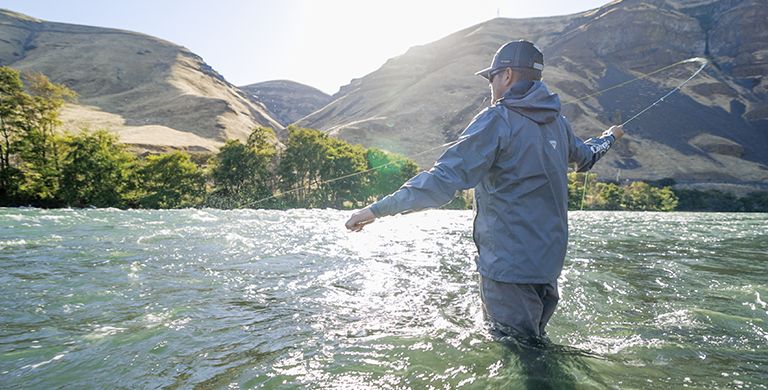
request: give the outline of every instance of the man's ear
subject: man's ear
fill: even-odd
[[[515,82],[517,78],[517,74],[515,72],[512,68],[507,68],[506,67],[505,74],[507,77],[507,81],[508,85],[512,85]]]

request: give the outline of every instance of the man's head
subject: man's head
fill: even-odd
[[[542,52],[532,43],[525,40],[519,40],[506,43],[498,49],[493,58],[491,66],[476,73],[478,75],[482,76],[488,80],[491,88],[492,100],[494,102],[501,98],[511,85],[518,81],[525,81],[540,80],[544,62]]]

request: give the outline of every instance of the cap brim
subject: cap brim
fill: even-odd
[[[493,68],[492,67],[488,67],[488,68],[482,70],[475,73],[475,75],[478,75],[483,77],[488,80],[490,80],[490,72],[491,72]]]

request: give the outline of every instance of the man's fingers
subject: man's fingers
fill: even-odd
[[[353,215],[347,222],[345,225],[347,229],[348,229],[352,231],[359,231],[361,230],[363,225],[364,225],[364,221],[361,221],[357,215]]]
[[[368,223],[362,222],[358,222],[354,224],[348,229],[354,232],[358,232],[364,229],[362,228]]]
[[[364,228],[363,227],[373,222],[373,220],[362,220],[354,221],[350,220],[347,225],[348,229],[356,232],[360,231]]]
[[[353,214],[350,218],[345,224],[346,228],[352,231],[361,231],[365,225],[372,223],[376,219],[375,215],[368,209],[366,208]]]
[[[618,126],[614,126],[612,127],[613,133],[617,140],[621,138],[622,137],[624,133],[623,128],[623,126],[619,125]]]

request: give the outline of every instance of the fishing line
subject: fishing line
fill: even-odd
[[[695,57],[673,63],[648,73],[599,91],[574,99],[563,102],[563,104],[570,104],[593,97],[614,89],[622,87],[631,83],[648,77],[681,64],[697,62],[702,64],[692,75],[669,92],[620,125],[623,126],[635,119],[649,110],[653,107],[661,103],[674,92],[680,89],[687,83],[698,75],[706,66],[708,62],[705,58]],[[308,189],[311,190],[314,186],[318,187],[351,177],[368,173],[389,166],[398,161],[390,161],[390,162],[373,167],[366,170],[352,173],[331,179],[326,180],[310,185],[293,188],[252,202],[246,203],[236,206],[236,208],[250,207],[264,202],[273,199],[302,190]],[[416,157],[438,149],[450,147],[459,142],[460,138],[451,142],[440,145],[417,153],[407,157],[411,159]],[[582,210],[584,197],[586,193],[586,180],[582,200]]]
[[[623,126],[638,117],[658,104],[664,101],[664,99],[668,97],[675,92],[679,90],[687,83],[700,73],[706,66],[709,62],[704,58],[699,57],[695,57],[679,62],[682,63],[699,62],[702,64],[696,72],[695,72],[687,79],[663,96],[657,100],[649,106],[642,110],[626,121],[620,125]]]
[[[661,69],[666,69],[679,64],[695,62],[701,63],[701,66],[687,79],[657,100],[624,122],[619,126],[623,126],[640,116],[655,106],[664,102],[664,100],[675,92],[679,90],[687,83],[698,75],[706,66],[709,62],[705,58],[697,57],[693,57],[673,64]],[[585,173],[585,182],[584,184],[580,210],[583,210],[585,197],[587,192],[587,179],[588,173]],[[637,78],[618,85],[620,86],[625,85],[631,82],[649,76],[651,73],[643,77]],[[619,86],[615,86],[599,92],[602,93]],[[577,101],[589,97],[589,96],[575,100]],[[652,73],[659,73],[656,71]]]
[[[584,189],[581,200],[580,209],[582,211],[583,211],[585,200],[586,194],[586,190],[588,178],[588,174],[586,173],[585,172]]]
[[[397,161],[390,161],[390,162],[373,167],[363,171],[355,172],[335,178],[322,181],[311,185],[293,188],[289,190],[249,203],[237,206],[236,208],[251,206],[261,203],[265,201],[302,190],[307,189],[311,190],[313,186],[321,187],[324,185],[351,177],[368,173],[388,166],[399,162]],[[413,155],[409,158],[413,158],[440,148],[447,148],[459,142],[458,138],[457,140],[434,147],[420,152]]]

